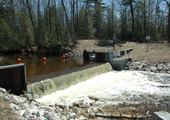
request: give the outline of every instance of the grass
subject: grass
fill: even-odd
[[[131,52],[130,53],[129,57],[134,58],[132,59],[137,59],[137,61],[145,61],[152,64],[155,63],[166,63],[170,62],[170,43],[167,43],[167,41],[163,41],[158,43],[149,43],[148,46],[148,53],[147,50],[147,43],[140,43],[134,42],[120,41],[118,40],[116,41],[115,50],[120,50],[129,49],[133,48],[134,50]],[[89,51],[96,50],[94,51],[102,52],[113,51],[113,45],[112,47],[113,41],[111,40],[78,40],[77,44],[76,45],[75,49],[84,51],[83,50],[85,49]]]
[[[116,49],[123,49],[134,48],[134,50],[130,53],[130,57],[134,58],[132,59],[137,59],[137,61],[145,61],[152,64],[159,63],[166,63],[170,62],[170,44],[166,42],[156,43],[149,43],[148,46],[148,52],[147,49],[147,44],[145,43],[138,43],[132,42],[128,42],[126,43],[121,45],[121,47],[117,46],[116,45]]]

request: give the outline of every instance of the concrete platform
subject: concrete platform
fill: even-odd
[[[114,70],[123,70],[125,67],[127,62],[131,60],[131,58],[122,58],[118,57],[120,58],[114,58],[109,60],[109,62],[112,66]]]
[[[164,111],[157,111],[159,112],[154,112],[153,119],[154,120],[170,120],[170,114],[168,112]]]

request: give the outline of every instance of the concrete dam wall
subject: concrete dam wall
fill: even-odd
[[[78,71],[79,72],[75,72],[65,75],[61,75],[63,76],[56,77],[42,81],[36,83],[30,84],[27,87],[28,94],[33,98],[35,99],[40,98],[43,96],[53,93],[56,91],[61,90],[63,90],[77,84],[81,82],[92,78],[96,76],[101,74],[106,73],[112,70],[112,65],[111,67],[110,63],[106,63],[104,64],[103,64],[93,67]]]

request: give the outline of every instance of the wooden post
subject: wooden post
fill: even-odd
[[[147,42],[147,51],[145,52],[148,52],[148,41],[150,38],[150,36],[146,36]]]

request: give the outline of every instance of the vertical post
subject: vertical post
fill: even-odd
[[[147,51],[145,52],[148,52],[148,38],[147,41]]]
[[[109,61],[109,51],[108,53],[108,63]]]
[[[147,42],[147,51],[145,52],[148,52],[148,41],[150,38],[150,36],[146,36]]]

